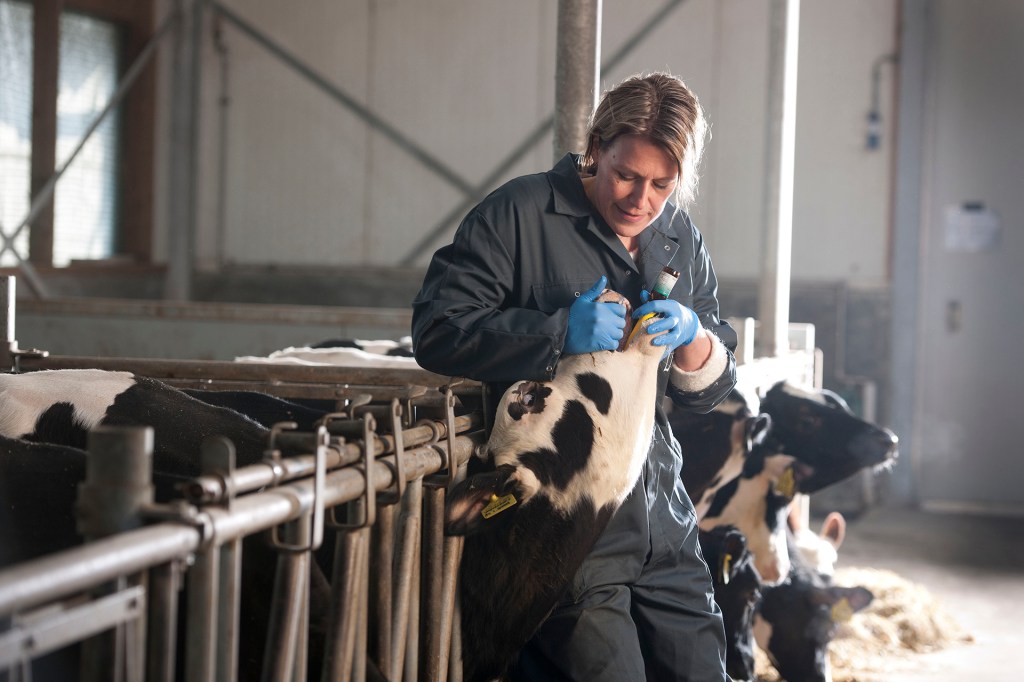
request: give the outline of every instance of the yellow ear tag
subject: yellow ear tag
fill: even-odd
[[[849,621],[854,613],[847,599],[844,597],[834,605],[831,610],[831,617],[833,622],[840,623]]]
[[[490,501],[486,507],[481,511],[483,518],[490,518],[518,503],[513,494],[508,494],[499,498],[496,494],[492,494]]]
[[[788,498],[793,497],[795,490],[795,480],[793,470],[791,467],[786,469],[780,477],[775,487],[775,492],[780,495]]]
[[[732,557],[730,553],[726,553],[724,556],[722,561],[721,574],[720,578],[723,585],[728,585],[730,578]]]
[[[642,327],[642,322],[648,319],[656,316],[656,313],[648,313],[638,320],[630,334],[628,338],[626,344],[627,348],[637,333],[641,331]]]

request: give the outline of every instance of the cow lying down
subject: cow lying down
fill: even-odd
[[[658,366],[665,347],[651,345],[652,336],[641,332],[629,336],[625,349],[563,357],[551,382],[520,381],[508,389],[500,402],[490,437],[481,454],[492,468],[467,478],[450,491],[447,506],[446,533],[466,536],[460,572],[460,594],[464,679],[470,682],[501,677],[518,652],[550,612],[611,517],[635,485],[649,450],[652,434]],[[622,300],[606,291],[601,300]]]

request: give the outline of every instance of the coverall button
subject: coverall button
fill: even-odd
[[[665,245],[664,248],[667,251],[671,250],[669,245]]]
[[[574,292],[574,296],[578,298],[580,296],[580,292],[579,291],[575,291],[577,292]]]

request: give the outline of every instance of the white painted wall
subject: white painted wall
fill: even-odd
[[[227,62],[226,126],[221,127],[221,65],[210,24],[204,31],[196,258],[201,268],[213,268],[222,263],[247,264],[386,266],[398,263],[421,237],[440,224],[448,227],[431,246],[419,253],[415,264],[424,265],[434,249],[450,239],[458,220],[444,220],[465,196],[278,61],[236,28],[225,22],[221,34]],[[541,0],[336,1],[225,0],[225,4],[271,39],[411,139],[470,184],[478,184],[553,111],[557,2]],[[887,262],[891,134],[887,129],[880,151],[863,149],[873,60],[894,50],[896,0],[816,0],[802,2],[793,272],[794,279],[885,283]],[[708,111],[713,137],[707,149],[700,195],[692,213],[709,240],[720,277],[756,277],[759,263],[764,166],[768,2],[745,0],[687,0],[679,4],[623,62],[603,74],[602,88],[638,71],[669,70],[681,76],[695,90]],[[669,5],[665,0],[604,0],[602,46],[606,61],[653,15]],[[547,169],[553,159],[549,132],[504,177]],[[883,117],[892,122],[892,68],[883,75]]]

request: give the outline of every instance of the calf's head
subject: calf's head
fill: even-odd
[[[847,478],[863,468],[883,466],[897,457],[898,438],[891,430],[874,425],[856,416],[839,396],[829,390],[807,391],[783,382],[779,382],[771,388],[761,402],[761,411],[771,416],[772,428],[766,440],[781,452],[791,455],[808,468],[797,476],[795,492],[811,493]]]

